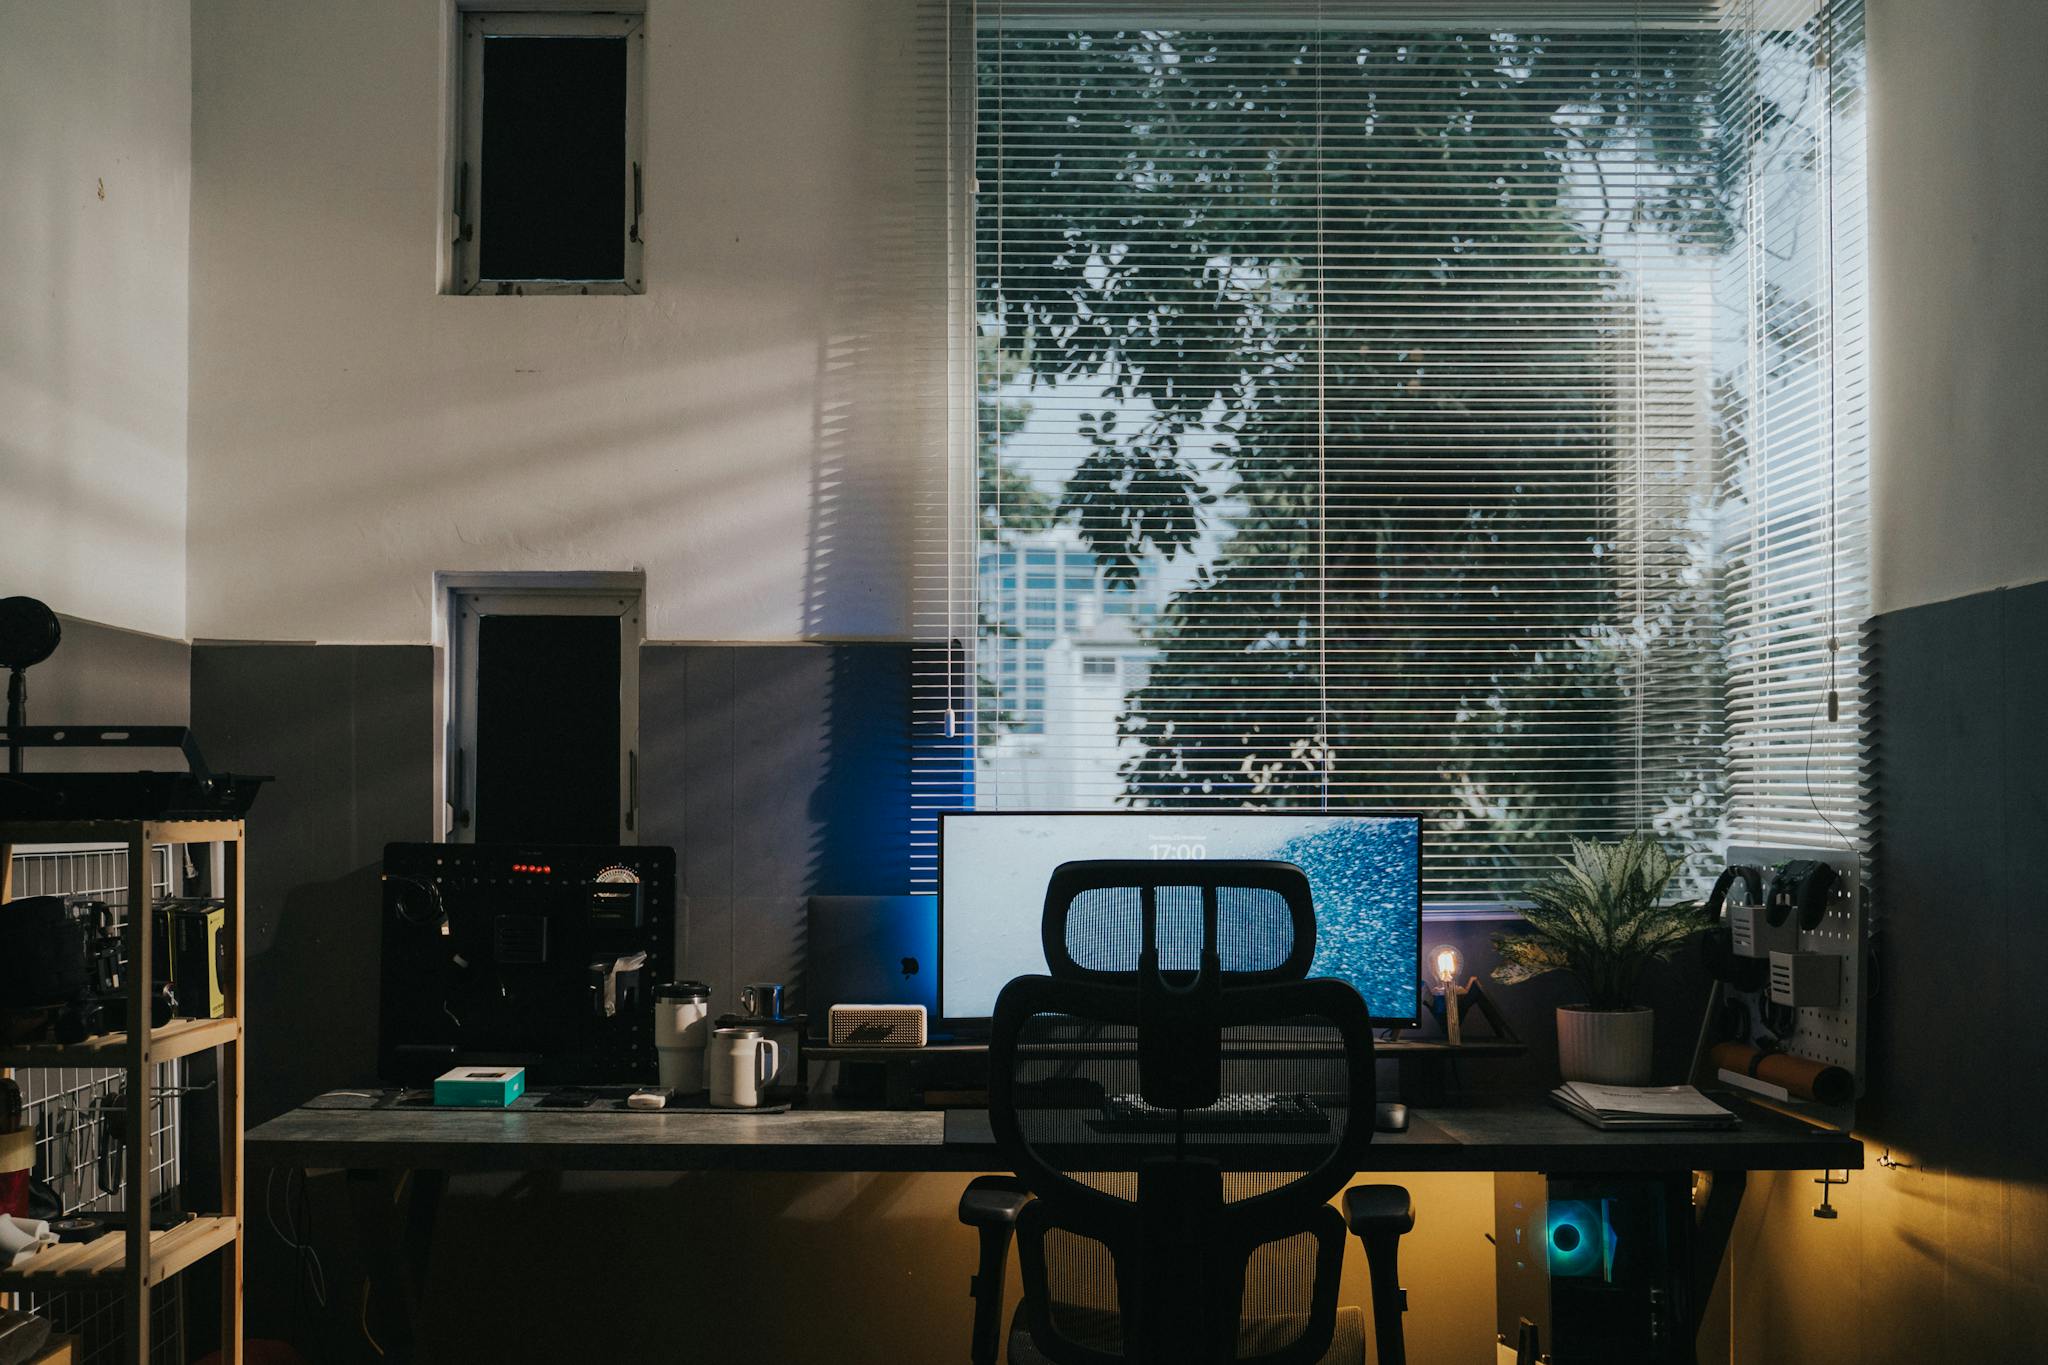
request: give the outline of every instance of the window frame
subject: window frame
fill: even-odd
[[[462,11],[457,59],[454,65],[455,119],[452,203],[454,221],[451,293],[470,296],[577,295],[634,295],[644,293],[645,13],[618,11],[523,11]],[[626,231],[621,279],[495,279],[479,274],[485,225],[481,220],[483,115],[482,65],[485,39],[501,36],[622,36],[626,38],[625,147],[621,178]]]
[[[1868,459],[1867,445],[1859,452],[1852,441],[1843,440],[1836,451],[1835,426],[1856,430],[1867,428],[1867,378],[1856,378],[1856,367],[1867,368],[1867,339],[1857,335],[1847,342],[1835,341],[1834,327],[1868,326],[1854,321],[1858,308],[1867,317],[1868,263],[1863,230],[1849,221],[1860,213],[1863,178],[1867,173],[1860,159],[1846,163],[1852,170],[1838,177],[1829,154],[1822,192],[1828,236],[1824,247],[1832,272],[1834,252],[1850,249],[1852,261],[1840,278],[1853,282],[1853,292],[1840,302],[1835,299],[1836,281],[1831,277],[1825,286],[1828,311],[1826,353],[1842,378],[1799,382],[1826,385],[1830,451],[1825,468],[1830,490],[1824,520],[1827,538],[1837,548],[1829,549],[1830,600],[1841,596],[1832,583],[1836,563],[1845,581],[1862,577],[1862,591],[1868,592],[1868,501],[1854,511],[1854,497],[1867,498],[1867,463],[1857,474],[1855,461]],[[931,648],[921,658],[931,677],[918,694],[925,707],[918,716],[931,740],[925,747],[925,789],[933,793],[914,815],[917,821],[935,821],[938,813],[949,810],[1004,809],[1003,804],[981,805],[986,790],[977,762],[987,739],[972,719],[977,686],[978,650],[984,646],[978,609],[988,601],[981,580],[970,571],[955,573],[944,601],[934,598],[919,620],[926,640],[945,643],[945,649]],[[949,564],[960,565],[965,556],[1013,552],[1008,539],[983,539],[986,509],[981,500],[981,426],[976,420],[979,372],[976,300],[981,267],[976,238],[985,231],[976,203],[1001,200],[1005,187],[980,178],[974,148],[980,92],[979,36],[963,43],[961,50],[974,55],[961,64],[969,69],[956,96],[956,114],[966,126],[960,140],[966,145],[952,168],[968,205],[963,212],[960,253],[953,266],[954,301],[965,340],[956,345],[954,381],[960,407],[968,414],[963,426],[969,434],[957,442],[948,488],[950,517],[945,545]],[[1741,791],[1724,792],[1719,844],[1761,839],[1779,813],[1771,811],[1772,783],[1785,784],[1773,763],[1780,753],[1766,745],[1756,765],[1764,774],[1756,781],[1764,796],[1754,805]],[[1837,652],[1836,636],[1842,637],[1842,719],[1826,722],[1836,742],[1855,743],[1853,712],[1859,716],[1865,699],[1854,693],[1858,644],[1854,607],[1856,588],[1847,588],[1851,607],[1838,626],[1832,611],[1825,632],[1827,657],[1832,660]],[[1488,918],[1509,913],[1519,898],[1504,882],[1492,891],[1427,902],[1426,913],[1430,919]],[[1795,712],[1804,719],[1804,802],[1827,800],[1828,781],[1814,784],[1813,737],[1820,724],[1811,718],[1819,709],[1818,700],[1803,693],[1780,714]],[[1833,34],[1862,28],[1860,0],[1823,0],[1805,11],[1805,23],[1826,26],[1828,44],[1837,41]],[[1869,811],[1829,814],[1814,806],[1815,815],[1844,846],[1853,849],[1868,842]],[[1718,748],[1724,780],[1732,787],[1736,782],[1740,746],[1733,730],[1736,708],[1732,689],[1720,699],[1714,715],[1729,727]],[[1762,593],[1765,650],[1782,653],[1787,639],[1795,649],[1814,632],[1780,624],[1774,594]],[[1747,506],[1753,502],[1769,510],[1776,488],[1767,473],[1758,484],[1725,500],[1724,515],[1735,515],[1745,526],[1760,513]],[[1152,623],[1162,611],[1158,605],[1122,601],[1111,593],[1103,612],[1126,621]],[[1636,404],[1638,431],[1648,420],[1639,414],[1652,411],[1666,390],[1645,383],[1640,390],[1652,398],[1630,400]],[[1781,841],[1818,846],[1829,837],[1803,827],[1779,831]],[[1043,26],[1054,32],[1083,25],[1063,9]],[[1726,653],[1737,629],[1732,608],[1720,631],[1718,648]],[[1845,498],[1852,511],[1837,510],[1834,488],[1839,460]],[[1774,522],[1761,522],[1749,535],[1766,542],[1772,539]],[[1770,0],[1736,0],[1731,10],[1770,8]],[[966,698],[969,723],[955,727],[958,698]],[[1114,5],[1116,14],[1134,28],[1150,27],[1126,14],[1126,6]],[[1751,457],[1751,467],[1762,471],[1780,456]],[[1765,404],[1760,387],[1743,400],[1751,409]],[[1016,618],[1005,597],[1001,626],[1012,625]],[[929,888],[925,864],[918,863],[915,874],[919,886]],[[1719,100],[1722,75],[1708,82],[1712,99]],[[1719,375],[1710,352],[1706,364],[1709,383]],[[1005,640],[1005,648],[1040,644],[1035,640]],[[1717,557],[1715,573],[1726,574],[1732,561]],[[1848,104],[1860,96],[1831,94],[1830,101]],[[1725,36],[1744,32],[1738,23],[1717,30]],[[1860,496],[1847,491],[1859,478],[1865,483]],[[1845,396],[1836,399],[1833,386],[1839,381]],[[1746,155],[1755,155],[1756,147],[1745,142]],[[1855,543],[1866,546],[1859,562]],[[1006,673],[998,681],[1006,688],[1010,679]],[[1754,37],[1756,15],[1748,15]],[[1845,226],[1834,226],[1838,211]],[[1022,797],[1024,807],[1032,804],[1029,795]],[[1815,70],[1825,71],[1829,65],[1823,61]],[[1832,128],[1823,115],[1822,128]],[[1127,8],[1134,13],[1141,8],[1134,4]],[[1796,762],[1798,751],[1788,747]]]
[[[620,620],[620,671],[618,780],[621,846],[638,844],[640,824],[638,790],[639,655],[644,640],[643,583],[638,575],[540,575],[442,581],[447,625],[447,721],[444,734],[444,839],[451,843],[475,843],[474,777],[477,749],[477,669],[480,619],[491,614],[612,616]]]

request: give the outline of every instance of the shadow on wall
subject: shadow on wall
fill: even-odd
[[[947,196],[933,189],[950,185],[942,99],[902,99],[902,90],[943,90],[949,6],[937,0],[912,0],[896,23],[863,25],[860,34],[857,163],[850,174],[867,192],[856,197],[857,214],[836,226],[828,324],[819,340],[804,584],[804,634],[815,639],[878,631],[899,636],[930,586],[944,587],[944,565],[920,558],[945,532],[951,390],[951,307]]]
[[[974,1255],[972,1235],[954,1217],[964,1177],[869,1174],[807,1177],[708,1172],[671,1179],[535,1176],[462,1182],[443,1207],[443,1246],[460,1249],[460,1267],[438,1256],[429,1281],[430,1315],[423,1334],[430,1359],[559,1360],[569,1351],[616,1360],[831,1360],[855,1365],[958,1358],[972,1319],[965,1283]],[[535,1275],[547,1276],[544,1302],[560,1308],[512,1313],[469,1313],[476,1286],[533,1284]],[[440,1292],[452,1272],[465,1292]]]
[[[642,783],[645,839],[679,849],[678,972],[710,983],[717,1012],[737,1008],[736,987],[753,980],[796,981],[803,971],[806,898],[814,893],[894,892],[907,882],[908,648],[896,645],[717,646],[652,644],[642,650]]]
[[[359,141],[429,110],[435,97],[432,8],[404,24],[275,23],[231,7],[202,17],[203,72],[196,199],[215,208],[195,225],[194,326],[192,527],[195,631],[362,640],[422,637],[432,571],[644,567],[653,636],[698,639],[900,637],[919,497],[905,472],[926,440],[920,405],[943,404],[944,326],[925,327],[927,301],[943,297],[945,251],[916,251],[926,222],[944,227],[946,184],[904,140],[935,105],[902,84],[910,70],[944,60],[922,29],[937,0],[848,5],[812,2],[768,15],[747,7],[672,4],[649,35],[675,80],[650,84],[650,137],[671,129],[666,171],[649,177],[650,215],[668,225],[649,252],[649,293],[639,297],[445,299],[420,292],[418,253],[390,248],[414,231],[388,176],[364,183],[381,158]],[[249,272],[247,253],[219,249],[228,235],[260,245],[255,263],[305,280],[319,324],[233,283]],[[261,106],[276,89],[326,89],[362,114],[342,142],[307,118],[308,100]],[[235,191],[280,172],[294,180],[293,195],[249,197]],[[794,73],[795,87],[757,80],[764,57]],[[230,117],[244,96],[275,117]]]
[[[192,653],[193,726],[211,762],[222,768],[274,775],[248,816],[248,1111],[258,1123],[324,1089],[359,1084],[375,1076],[381,854],[385,843],[430,838],[432,794],[432,650],[423,646],[198,646]]]
[[[382,859],[336,878],[286,887],[259,954],[252,956],[246,988],[250,1021],[250,1113],[268,1116],[327,1089],[367,1084],[377,1077]],[[252,833],[252,856],[260,849]]]

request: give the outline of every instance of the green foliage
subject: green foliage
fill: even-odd
[[[1024,373],[1024,361],[1017,353],[1002,349],[993,338],[977,338],[977,449],[981,540],[999,541],[1004,532],[1030,532],[1048,529],[1059,515],[1053,500],[1024,473],[1002,457],[1002,444],[1029,419],[1031,403],[1002,397],[1002,390]]]
[[[991,337],[977,337],[977,456],[979,540],[998,544],[1009,534],[1041,531],[1051,527],[1061,514],[1053,499],[1024,472],[1003,457],[1003,444],[1030,419],[1031,403],[1003,396],[1003,391],[1026,372],[1023,357],[1003,348]],[[986,675],[976,674],[976,744],[988,747],[1019,726],[1018,717],[1004,705],[1000,688]],[[981,636],[986,640],[999,632],[983,613],[978,623]]]
[[[1494,945],[1503,962],[1492,972],[1495,980],[1512,985],[1557,969],[1577,977],[1593,1009],[1614,1010],[1634,1006],[1639,979],[1648,962],[1669,957],[1703,926],[1697,902],[1658,903],[1679,865],[1653,837],[1638,833],[1614,844],[1573,840],[1571,856],[1560,860],[1561,869],[1533,882],[1524,892],[1530,904],[1522,911],[1528,933],[1495,935]]]
[[[1533,870],[1530,852],[1587,832],[1652,826],[1692,848],[1711,839],[1722,803],[1719,725],[1676,719],[1651,731],[1663,787],[1638,787],[1631,752],[1593,758],[1589,736],[1630,734],[1641,707],[1702,716],[1724,692],[1715,585],[1690,558],[1624,567],[1615,551],[1633,533],[1702,542],[1718,491],[1709,455],[1668,475],[1674,487],[1626,531],[1616,522],[1617,436],[1635,417],[1614,365],[1637,345],[1635,284],[1601,238],[1616,222],[1688,247],[1720,240],[1725,197],[1694,79],[1714,34],[1644,33],[1625,69],[1585,43],[1503,33],[1214,34],[1136,30],[985,38],[979,176],[1001,228],[980,233],[980,316],[1038,380],[1096,386],[1126,410],[1086,425],[1087,449],[1058,501],[1113,582],[1149,553],[1172,559],[1216,531],[1220,547],[1153,630],[1160,653],[1121,721],[1128,800],[1175,805],[1319,805],[1331,792],[1363,805],[1420,806],[1476,855],[1446,875],[1498,892]],[[1636,167],[1591,225],[1584,205],[1606,155]],[[1184,450],[1197,439],[1223,456],[1225,486],[1213,497]],[[1620,626],[1554,609],[1627,597],[1642,607]],[[1438,299],[1429,309],[1316,306],[1318,300]],[[1472,656],[1497,660],[1474,682]]]

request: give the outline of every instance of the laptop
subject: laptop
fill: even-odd
[[[824,1036],[830,1007],[836,1004],[911,1004],[924,1006],[929,1020],[936,1025],[937,897],[929,895],[857,896],[812,896],[808,903],[808,932],[803,1000],[813,1035]]]

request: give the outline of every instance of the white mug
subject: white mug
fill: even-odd
[[[660,1085],[665,1091],[684,1096],[700,1095],[706,1088],[706,1047],[709,1034],[709,988],[701,983],[684,981],[657,987],[654,1006],[655,1034]]]
[[[707,1067],[709,1074],[710,1104],[723,1108],[749,1108],[761,1106],[767,1088],[780,1065],[780,1047],[755,1027],[728,1027],[716,1030],[707,1051]]]

